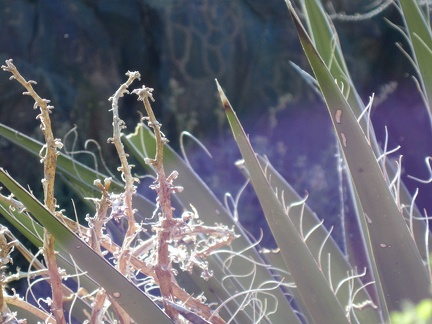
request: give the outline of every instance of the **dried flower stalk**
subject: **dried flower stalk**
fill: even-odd
[[[92,199],[96,206],[96,212],[94,217],[88,217],[86,218],[89,228],[83,233],[88,233],[89,237],[89,246],[100,255],[102,255],[101,244],[100,244],[105,225],[108,220],[107,214],[111,204],[108,191],[111,183],[111,178],[105,179],[103,186],[99,179],[94,181],[94,185],[96,185],[102,194],[101,199]],[[95,296],[92,306],[92,311],[90,319],[90,323],[102,323],[108,304],[107,300],[108,296],[105,290],[101,287]],[[130,319],[130,318],[128,316],[125,322]]]
[[[56,205],[56,201],[54,195],[54,190],[56,166],[58,150],[62,148],[61,140],[54,138],[51,125],[51,121],[49,115],[54,107],[49,105],[50,100],[42,99],[34,90],[32,85],[37,83],[32,80],[26,81],[17,70],[11,59],[6,60],[6,65],[2,65],[3,70],[12,73],[11,79],[15,79],[28,90],[22,95],[29,95],[35,100],[34,109],[40,108],[40,114],[35,118],[40,120],[40,126],[45,138],[45,144],[40,152],[41,161],[44,165],[44,177],[42,181],[44,192],[44,204],[51,212],[55,213]],[[52,299],[51,309],[58,324],[59,323],[65,323],[63,307],[62,282],[59,272],[55,255],[54,244],[55,240],[48,231],[44,230],[44,240],[43,253],[51,279]]]
[[[167,177],[163,165],[163,154],[164,144],[168,141],[160,130],[161,124],[156,120],[148,98],[154,101],[152,94],[153,89],[145,87],[133,91],[144,104],[147,114],[148,125],[153,128],[156,140],[156,154],[154,159],[147,159],[147,163],[152,165],[158,177],[151,187],[157,192],[156,209],[159,218],[157,223],[151,226],[156,235],[144,241],[135,239],[143,227],[135,221],[132,198],[136,191],[135,182],[139,180],[134,178],[131,172],[133,165],[129,165],[121,138],[124,124],[119,115],[118,101],[128,90],[129,85],[141,75],[137,72],[127,72],[128,79],[111,98],[113,115],[113,137],[107,140],[115,145],[121,164],[118,169],[125,184],[124,193],[114,194],[109,192],[111,178],[106,178],[103,184],[99,179],[94,182],[102,194],[100,199],[92,199],[96,205],[96,214],[92,217],[87,217],[88,227],[83,226],[55,211],[56,207],[53,191],[54,185],[57,150],[61,148],[61,142],[53,137],[49,116],[50,110],[54,107],[48,106],[48,101],[40,98],[32,88],[33,81],[25,81],[10,60],[1,68],[13,74],[11,78],[15,78],[26,87],[27,93],[35,99],[35,108],[40,107],[41,112],[38,116],[45,137],[46,143],[40,153],[41,159],[44,164],[44,177],[43,182],[46,206],[65,222],[69,228],[82,237],[100,256],[109,251],[117,260],[117,268],[126,276],[132,278],[133,274],[138,271],[147,276],[149,282],[158,287],[163,298],[153,297],[157,302],[161,302],[167,315],[176,322],[182,321],[224,323],[223,319],[201,300],[192,296],[178,285],[172,263],[178,263],[183,270],[190,271],[195,265],[202,269],[202,276],[206,279],[212,275],[204,259],[220,247],[230,244],[236,236],[233,230],[217,223],[215,227],[205,226],[198,219],[198,212],[192,207],[193,212],[185,212],[181,217],[175,218],[173,214],[174,209],[171,204],[171,194],[182,191],[182,187],[172,184],[179,174],[175,170]],[[44,244],[44,252],[50,277],[49,281],[53,290],[53,298],[52,311],[57,323],[65,323],[62,307],[62,297],[72,295],[62,284],[55,261],[53,240],[49,233],[45,233]],[[109,307],[117,314],[120,323],[133,323],[132,319],[115,301],[111,299],[101,287],[93,299],[90,323],[97,323],[104,320],[106,311]],[[120,216],[126,216],[128,226],[121,246],[114,244],[106,234],[106,225],[109,220]],[[0,200],[5,201],[13,208],[23,211],[25,206],[11,197],[0,196]],[[33,274],[46,276],[45,270],[39,265],[40,272]],[[4,280],[14,280],[10,277]]]
[[[0,226],[0,267],[1,271],[0,286],[0,323],[20,323],[16,318],[15,314],[11,312],[6,302],[4,287],[6,286],[5,277],[3,271],[8,263],[12,261],[10,254],[12,247],[8,243],[5,236],[5,231],[7,231],[7,228],[3,226]]]
[[[122,133],[121,130],[125,128],[125,124],[119,115],[118,102],[120,97],[123,97],[125,93],[130,93],[127,89],[132,82],[136,79],[140,79],[140,75],[139,72],[131,72],[129,71],[125,74],[128,76],[128,80],[123,84],[119,88],[109,100],[112,102],[113,122],[113,137],[108,139],[108,142],[112,142],[115,146],[122,165],[118,169],[122,174],[122,178],[125,184],[124,198],[122,202],[124,205],[124,212],[127,218],[128,226],[121,249],[118,263],[118,267],[121,273],[127,275],[127,265],[130,245],[135,238],[141,227],[136,224],[134,216],[135,212],[132,205],[132,198],[136,190],[134,183],[138,181],[138,179],[133,177],[131,171],[134,166],[129,164],[127,159],[128,155],[125,151],[121,138]]]
[[[173,320],[177,320],[178,316],[177,310],[172,306],[170,302],[175,302],[173,297],[171,261],[168,248],[171,237],[171,229],[177,224],[173,218],[173,209],[171,205],[171,194],[177,190],[172,184],[172,180],[177,176],[166,178],[163,162],[163,146],[167,141],[160,129],[161,125],[156,119],[150,104],[149,98],[154,101],[152,94],[153,89],[144,86],[140,89],[132,91],[138,95],[138,100],[143,101],[148,117],[144,117],[148,120],[149,127],[153,128],[156,140],[156,151],[155,158],[148,161],[155,169],[157,177],[152,187],[157,192],[157,204],[160,208],[159,225],[155,226],[157,238],[157,261],[153,268],[158,279],[160,291],[163,298],[164,307],[166,312]]]
[[[151,241],[151,245],[144,241],[137,250],[144,246],[151,247],[156,243],[154,256],[150,250],[147,259],[153,260],[154,278],[158,285],[162,296],[162,301],[166,312],[174,321],[178,321],[179,313],[183,317],[188,317],[191,310],[203,318],[210,319],[215,323],[224,323],[223,319],[216,314],[206,305],[186,292],[177,285],[172,266],[172,262],[177,262],[183,270],[191,271],[193,266],[199,266],[202,270],[202,275],[205,279],[211,276],[211,272],[207,268],[207,263],[199,261],[204,259],[214,250],[229,244],[236,237],[234,232],[223,226],[211,227],[204,226],[199,222],[195,224],[193,220],[198,218],[198,212],[192,207],[194,213],[186,212],[179,218],[173,218],[174,209],[171,204],[171,194],[183,191],[182,187],[173,185],[173,181],[178,177],[178,172],[174,171],[167,177],[163,163],[163,152],[164,146],[168,141],[160,129],[162,125],[157,121],[149,100],[155,101],[152,94],[153,89],[144,86],[133,91],[143,103],[148,117],[143,118],[153,130],[155,136],[156,150],[154,159],[147,159],[146,163],[152,165],[156,173],[157,177],[151,188],[157,192],[156,207],[158,211],[158,222],[153,227],[157,237]],[[207,244],[211,240],[203,241],[202,249],[198,249],[197,237],[206,235],[212,238],[212,244]],[[132,257],[131,262],[137,267],[136,260]],[[191,241],[193,246],[188,252],[188,247]],[[176,302],[177,298],[186,308]],[[168,248],[173,246],[172,253]]]

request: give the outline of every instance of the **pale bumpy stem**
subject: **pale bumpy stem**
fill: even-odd
[[[119,98],[123,97],[131,83],[141,75],[137,72],[127,72],[128,79],[111,98],[113,117],[113,137],[107,140],[114,144],[121,163],[118,169],[125,184],[123,193],[113,194],[109,192],[111,178],[105,179],[104,184],[98,179],[94,183],[102,192],[101,199],[92,199],[96,204],[97,210],[94,217],[87,217],[89,224],[87,228],[64,217],[60,212],[56,213],[56,204],[54,196],[54,185],[57,154],[62,145],[60,140],[53,138],[49,113],[53,107],[48,105],[49,101],[39,97],[33,89],[33,81],[26,81],[17,71],[10,59],[2,68],[12,73],[12,78],[16,79],[28,90],[24,93],[31,96],[35,99],[35,108],[40,108],[41,112],[38,116],[46,143],[40,153],[41,159],[44,164],[44,176],[43,182],[45,197],[45,205],[74,231],[87,240],[90,246],[101,255],[108,251],[117,258],[117,267],[122,274],[130,278],[135,278],[137,271],[154,279],[149,281],[159,287],[165,312],[175,323],[185,319],[195,322],[204,319],[217,324],[224,323],[223,319],[199,298],[192,296],[178,285],[172,263],[178,263],[183,271],[190,271],[194,267],[201,267],[204,279],[212,276],[204,260],[217,249],[229,244],[236,237],[235,232],[220,224],[215,227],[204,226],[198,219],[198,214],[192,205],[193,213],[186,212],[179,218],[174,218],[170,195],[182,191],[182,187],[173,185],[173,181],[177,178],[178,172],[174,171],[167,176],[164,169],[163,160],[164,145],[168,142],[161,130],[161,125],[156,119],[150,104],[150,100],[154,101],[152,94],[153,89],[145,87],[133,91],[143,103],[148,116],[145,118],[154,132],[156,145],[156,153],[154,159],[147,159],[145,162],[153,166],[157,176],[151,187],[157,192],[156,207],[158,221],[152,227],[155,233],[152,237],[145,241],[137,240],[137,235],[143,227],[135,221],[132,199],[136,192],[134,183],[138,181],[132,174],[133,165],[128,163],[128,158],[121,140],[125,125],[119,114]],[[54,238],[46,231],[44,239],[44,254],[50,278],[49,282],[53,290],[51,310],[57,323],[65,323],[62,300],[67,294],[62,288],[61,279],[54,252]],[[132,319],[117,302],[111,299],[101,287],[94,300],[90,322],[100,322],[109,306],[116,313],[121,323],[133,323]],[[105,233],[105,225],[111,218],[119,215],[126,217],[128,226],[121,247],[114,244]],[[7,202],[14,208],[22,211],[25,207],[11,197],[0,196],[0,200]]]
[[[140,79],[140,74],[137,72],[131,72],[129,71],[125,74],[128,76],[128,80],[123,84],[120,87],[113,96],[109,99],[112,103],[113,121],[113,137],[108,140],[114,144],[121,162],[121,166],[117,169],[122,172],[122,178],[125,183],[124,202],[124,211],[127,218],[128,226],[121,249],[118,262],[118,267],[120,272],[127,275],[127,267],[129,256],[130,246],[140,229],[140,227],[136,224],[134,216],[134,210],[132,204],[132,199],[136,189],[133,182],[138,181],[132,175],[131,170],[133,166],[129,164],[127,158],[128,156],[125,152],[123,144],[121,141],[121,130],[125,127],[124,122],[119,115],[118,101],[125,93],[129,93],[127,89],[132,82],[136,79]]]
[[[89,241],[90,247],[97,253],[102,256],[101,243],[101,237],[103,233],[104,226],[107,221],[108,210],[111,206],[108,190],[111,182],[110,178],[105,179],[103,186],[99,179],[94,181],[94,184],[101,190],[102,196],[100,199],[94,199],[96,204],[96,215],[92,218],[88,217],[89,231],[88,230],[90,236]],[[107,293],[101,286],[97,292],[93,303],[90,323],[102,323],[108,305],[107,300]]]
[[[56,166],[58,152],[57,150],[62,148],[61,140],[54,138],[51,126],[50,115],[51,111],[54,107],[49,105],[49,100],[43,99],[34,91],[32,84],[36,84],[36,82],[31,80],[27,81],[23,78],[14,65],[11,60],[6,60],[6,66],[2,66],[2,69],[12,73],[11,79],[15,79],[24,86],[27,91],[22,94],[31,96],[35,100],[34,109],[40,107],[40,114],[35,118],[40,119],[40,126],[45,138],[45,144],[40,153],[41,157],[41,161],[44,165],[44,178],[42,182],[44,190],[44,201],[45,205],[51,212],[55,213],[56,205],[56,201],[54,195],[54,190]],[[65,323],[65,319],[63,309],[63,301],[61,277],[58,270],[57,262],[55,257],[54,242],[54,237],[48,231],[44,230],[44,244],[43,248],[44,256],[50,275],[51,280],[52,298],[53,301],[51,309],[58,324],[59,323]]]
[[[157,202],[161,211],[159,218],[159,225],[155,226],[157,233],[157,260],[154,269],[159,285],[166,313],[175,321],[178,317],[178,312],[174,309],[169,301],[174,301],[172,282],[172,269],[171,260],[169,254],[169,244],[171,237],[171,229],[177,224],[173,219],[171,201],[170,197],[173,191],[171,184],[167,179],[163,164],[163,149],[166,139],[160,130],[161,125],[156,119],[150,104],[149,98],[154,101],[152,94],[153,89],[144,86],[140,89],[132,91],[138,95],[138,100],[143,101],[148,117],[147,117],[149,126],[153,128],[156,141],[156,151],[155,158],[150,162],[155,169],[157,176],[153,186],[158,195]]]

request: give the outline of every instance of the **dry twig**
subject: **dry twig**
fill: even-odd
[[[11,60],[6,60],[6,65],[1,66],[3,70],[12,73],[11,79],[16,79],[20,84],[24,86],[27,91],[22,94],[31,96],[35,100],[34,109],[40,108],[40,114],[35,118],[40,120],[40,126],[45,138],[45,144],[40,152],[41,161],[44,165],[44,177],[42,181],[44,192],[44,204],[51,212],[55,213],[56,205],[56,201],[54,195],[54,190],[56,166],[58,150],[62,148],[61,140],[54,138],[51,125],[51,121],[49,115],[54,107],[49,105],[50,100],[42,99],[35,91],[32,85],[37,83],[32,80],[27,81],[23,78]],[[58,324],[59,323],[66,323],[63,308],[62,279],[57,264],[54,247],[54,237],[48,231],[44,230],[44,240],[43,253],[51,279],[52,299],[51,309]]]

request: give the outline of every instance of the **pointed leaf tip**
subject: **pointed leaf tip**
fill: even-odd
[[[215,79],[215,80],[219,94],[219,95],[221,99],[224,110],[227,111],[232,110],[232,108],[224,92],[217,79]]]
[[[306,54],[309,53],[313,53],[314,57],[320,61],[324,64],[322,58],[317,51],[312,40],[307,32],[300,19],[297,13],[292,5],[290,1],[286,0],[290,14],[296,29],[302,46]],[[309,60],[310,60],[309,55],[307,55],[308,59]],[[313,65],[312,68],[313,70]]]
[[[297,14],[290,1],[287,1],[287,5],[292,19],[294,23],[300,38],[301,39],[307,37],[308,39],[308,36],[305,29],[300,20],[300,19]]]

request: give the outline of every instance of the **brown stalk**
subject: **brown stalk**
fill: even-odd
[[[190,309],[196,310],[203,318],[207,319],[211,318],[212,322],[218,324],[225,323],[224,320],[214,313],[212,309],[206,305],[196,298],[195,298],[188,293],[176,283],[172,276],[172,290],[173,296]],[[133,268],[140,271],[143,275],[150,276],[155,280],[156,284],[160,285],[159,281],[154,269],[149,268],[146,264],[146,262],[141,260],[135,256],[133,254],[130,258],[130,262]],[[104,248],[109,252],[114,253],[118,250],[118,246],[114,243],[108,240],[103,240],[101,243]]]
[[[102,193],[102,197],[99,199],[94,199],[96,206],[96,212],[93,218],[88,217],[89,231],[89,244],[92,249],[100,255],[102,255],[101,245],[100,244],[103,231],[104,225],[107,220],[107,216],[108,210],[111,205],[109,198],[108,191],[110,184],[110,179],[105,179],[103,186],[100,180],[95,180],[94,183]],[[92,307],[92,311],[90,319],[90,324],[95,324],[103,322],[103,319],[106,311],[105,304],[107,298],[107,294],[104,289],[100,287],[95,297]],[[129,316],[126,317],[128,320]],[[76,225],[78,227],[77,222]]]
[[[56,205],[56,201],[54,195],[54,190],[56,166],[58,151],[62,146],[61,141],[54,138],[49,115],[54,107],[49,105],[50,100],[42,99],[34,90],[32,85],[37,83],[31,80],[27,81],[23,78],[16,68],[10,58],[2,68],[3,70],[12,73],[11,79],[16,79],[20,84],[24,86],[27,91],[22,94],[31,96],[35,100],[34,109],[40,108],[40,113],[36,118],[40,120],[41,126],[40,126],[45,138],[45,144],[40,153],[41,157],[41,161],[44,165],[44,177],[42,181],[44,192],[44,204],[51,212],[55,213]],[[59,323],[66,323],[63,308],[62,279],[57,264],[54,247],[54,238],[49,232],[44,229],[44,239],[43,252],[51,280],[52,298],[51,310],[58,324]]]
[[[167,180],[163,164],[163,147],[167,140],[160,130],[161,124],[157,121],[150,104],[149,98],[154,101],[152,94],[153,89],[144,86],[140,89],[132,91],[138,95],[138,100],[143,101],[148,116],[147,118],[149,127],[153,128],[156,140],[156,151],[155,158],[149,161],[154,167],[157,177],[152,187],[157,192],[157,203],[160,209],[159,220],[159,224],[155,226],[157,238],[157,260],[154,269],[159,285],[160,290],[163,300],[164,307],[167,314],[175,321],[178,319],[178,313],[170,302],[175,302],[173,293],[172,280],[172,267],[168,249],[171,236],[171,232],[176,223],[173,219],[171,201],[170,197],[174,190],[171,182]]]
[[[177,284],[174,277],[172,277],[172,288],[173,296],[189,309],[194,310],[201,316],[207,320],[211,318],[211,321],[216,324],[221,324],[225,323],[223,319],[214,313],[214,312],[211,308],[204,304],[198,299],[192,296]],[[141,244],[139,248],[131,255],[129,261],[134,270],[140,271],[141,273],[154,279],[156,284],[159,285],[159,281],[157,276],[153,267],[149,267],[146,262],[138,258],[138,255],[145,253],[153,247],[153,239],[151,238]],[[119,251],[120,247],[107,238],[100,238],[99,242],[103,249],[113,254]],[[75,232],[82,235],[85,233],[91,233],[87,227],[76,223],[70,223],[70,228]],[[211,230],[203,229],[203,231],[208,233],[211,232],[214,234]],[[89,238],[90,242],[93,239]],[[229,238],[230,242],[233,239]]]
[[[5,278],[3,271],[8,263],[12,261],[11,256],[10,258],[10,253],[12,249],[8,243],[5,236],[5,231],[7,231],[7,227],[0,226],[0,267],[2,271],[0,281],[0,323],[20,323],[16,318],[15,314],[13,314],[9,308],[5,299],[4,293],[4,289],[6,285]]]
[[[121,162],[121,166],[117,169],[122,172],[122,178],[125,183],[124,200],[124,211],[127,218],[128,226],[120,252],[118,262],[118,267],[120,272],[127,275],[127,269],[130,246],[140,229],[140,227],[136,224],[134,216],[134,210],[132,204],[132,198],[135,193],[135,189],[134,182],[138,180],[132,176],[131,170],[134,165],[129,165],[123,143],[121,141],[121,130],[125,128],[124,121],[120,118],[118,104],[119,98],[124,96],[125,93],[130,93],[127,89],[132,82],[136,79],[140,79],[140,75],[139,72],[131,72],[129,71],[125,74],[128,76],[128,80],[123,84],[119,88],[109,100],[112,102],[113,122],[113,137],[107,140],[114,144]]]
[[[133,91],[144,104],[147,114],[148,125],[153,129],[156,140],[156,158],[146,161],[155,168],[157,176],[151,188],[157,192],[158,223],[153,228],[157,234],[132,251],[131,246],[142,226],[135,222],[132,198],[136,190],[134,183],[138,181],[131,173],[132,166],[128,161],[121,138],[124,121],[120,119],[118,104],[119,98],[123,97],[131,83],[141,77],[138,72],[127,72],[128,79],[109,100],[112,101],[113,121],[113,137],[107,140],[115,145],[121,164],[118,169],[125,183],[124,192],[119,195],[109,194],[110,179],[105,179],[104,185],[97,179],[94,184],[102,191],[101,199],[94,199],[97,209],[95,216],[87,219],[90,227],[84,227],[63,216],[60,212],[56,213],[56,201],[54,195],[55,175],[58,151],[62,146],[61,140],[54,138],[49,115],[53,107],[48,105],[50,101],[40,98],[31,85],[37,82],[24,80],[10,59],[2,69],[12,73],[11,79],[15,79],[23,85],[27,91],[23,93],[32,97],[35,101],[34,108],[40,108],[40,113],[37,117],[40,121],[46,144],[40,152],[41,161],[44,165],[44,177],[42,181],[44,192],[44,202],[46,207],[76,232],[87,237],[90,245],[97,253],[102,254],[101,247],[118,256],[118,270],[127,277],[131,270],[135,269],[152,278],[159,287],[162,297],[162,302],[167,315],[176,322],[182,317],[193,321],[204,322],[211,319],[213,323],[221,324],[225,322],[210,307],[188,293],[178,285],[172,269],[172,262],[178,262],[169,253],[169,247],[173,240],[184,243],[192,237],[196,238],[200,235],[208,235],[212,237],[212,243],[193,251],[194,257],[205,258],[219,247],[229,244],[235,237],[234,231],[222,226],[214,228],[191,223],[190,217],[174,219],[170,195],[183,189],[172,184],[178,174],[174,171],[171,175],[166,176],[163,164],[163,148],[167,140],[160,129],[162,125],[156,120],[148,98],[154,101],[152,94],[153,89],[145,87]],[[65,323],[63,304],[64,288],[62,284],[62,278],[57,265],[54,248],[54,238],[45,229],[43,250],[52,290],[52,300],[51,311],[57,323]],[[123,213],[127,219],[128,226],[121,248],[104,238],[105,225],[109,218],[109,208],[115,203],[120,203]],[[105,300],[109,297],[101,287],[94,300],[90,323],[97,323],[104,319],[104,314],[108,306]],[[132,319],[115,301],[110,299],[111,304],[121,323],[133,323]],[[23,206],[11,197],[0,196],[1,200],[6,201],[19,210],[24,210]],[[146,254],[153,250],[154,261],[149,267],[148,260],[140,259],[140,254]],[[7,311],[6,298],[0,290],[0,302],[2,314]]]

